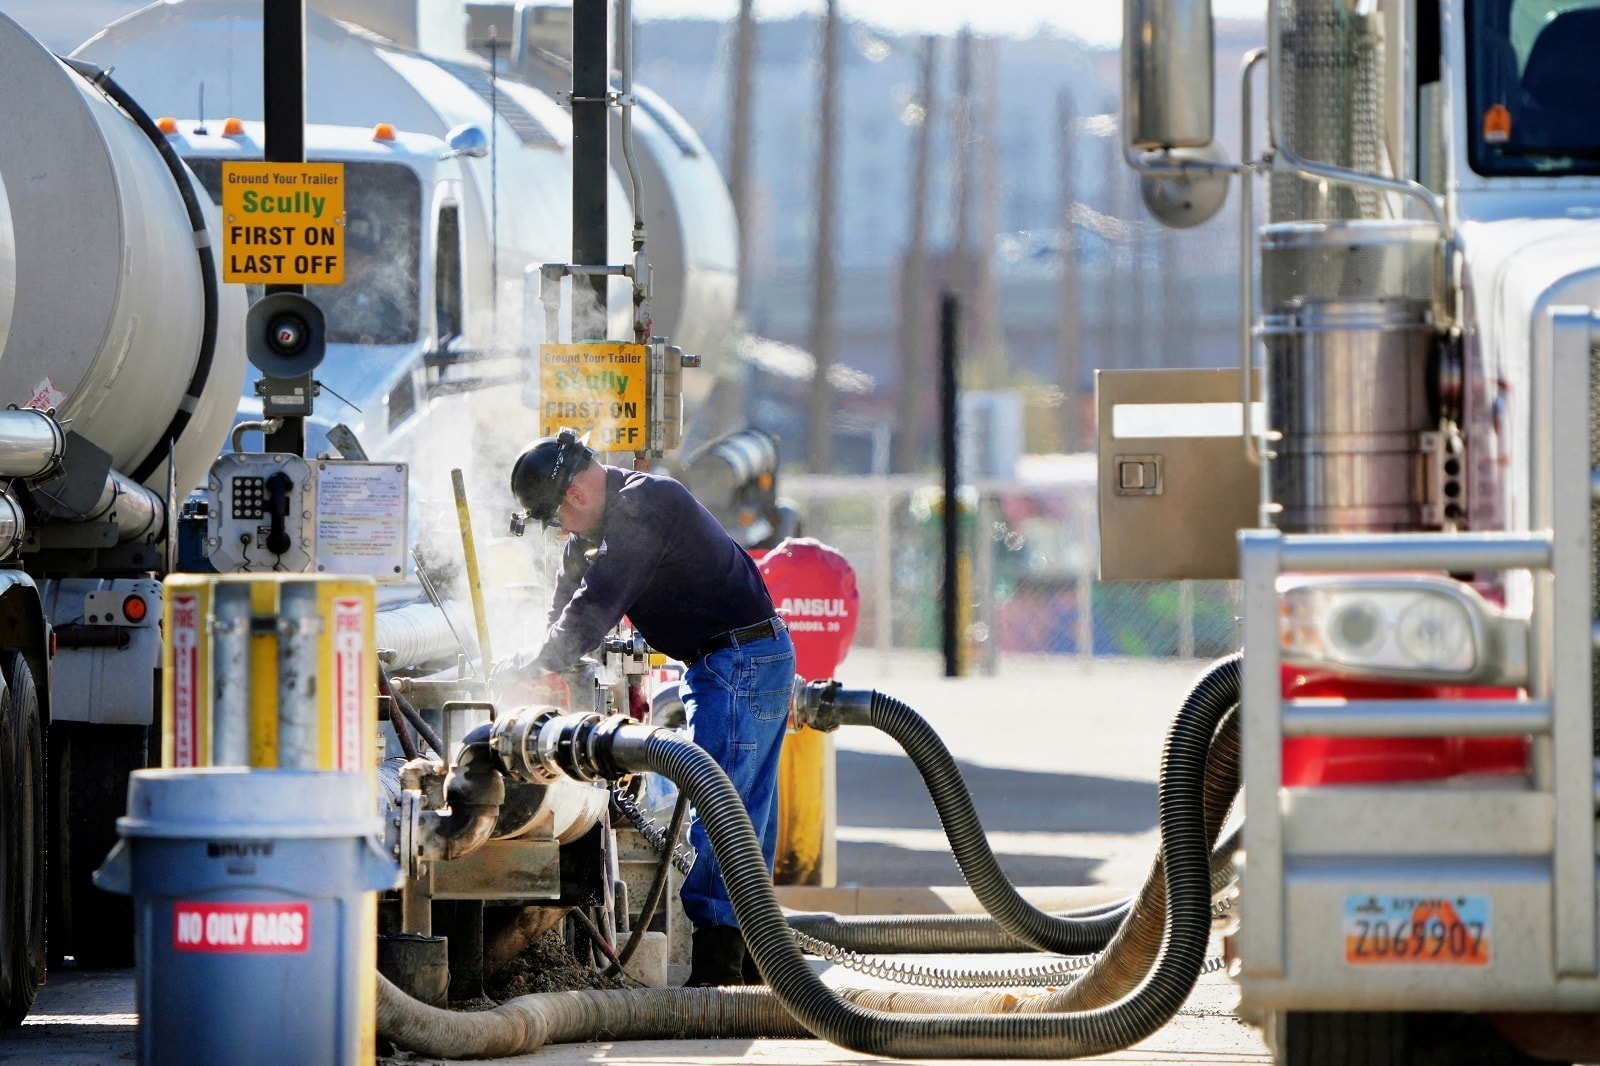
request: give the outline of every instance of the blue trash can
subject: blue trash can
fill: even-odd
[[[383,851],[370,778],[360,774],[240,768],[139,770],[131,775],[127,815],[117,821],[121,839],[94,878],[101,888],[134,897],[139,1060],[147,1066],[234,1064],[365,1064],[373,1059],[376,892],[399,884],[399,865]]]

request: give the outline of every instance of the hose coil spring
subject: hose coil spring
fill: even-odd
[[[807,953],[866,975],[907,985],[934,988],[1039,986],[1057,986],[1090,967],[1098,955],[1074,956],[1038,966],[1022,966],[984,971],[922,966],[914,963],[883,960],[844,949],[795,930],[792,936]],[[1225,968],[1225,960],[1218,955],[1207,959],[1201,970],[1203,975]]]
[[[658,855],[667,849],[666,834],[659,824],[644,811],[633,797],[622,789],[612,789],[611,802],[644,837],[646,841]],[[693,847],[685,843],[674,847],[672,860],[673,866],[686,876],[696,861],[697,853]]]

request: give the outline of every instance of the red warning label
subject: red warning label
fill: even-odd
[[[271,953],[304,953],[310,945],[310,911],[308,903],[212,903],[180,901],[174,905],[174,946],[176,950],[188,952]]]

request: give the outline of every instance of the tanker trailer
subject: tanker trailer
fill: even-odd
[[[684,376],[685,436],[689,452],[743,426],[737,371],[732,361],[738,279],[738,222],[729,190],[718,164],[695,130],[670,103],[643,85],[633,83],[630,122],[638,185],[625,181],[630,204],[637,198],[648,235],[648,251],[653,270],[651,309],[655,335],[669,338],[684,350],[711,358],[710,372]],[[483,53],[491,26],[496,30],[497,52],[506,56],[514,74],[552,97],[571,86],[571,8],[525,4],[469,3],[470,40]],[[610,145],[613,164],[627,176],[623,126],[612,124]],[[620,55],[614,66],[622,67],[629,59]],[[357,0],[342,0],[345,8],[355,7]]]
[[[90,886],[90,874],[115,841],[114,819],[123,809],[127,772],[145,764],[158,681],[161,574],[167,570],[169,497],[199,484],[227,434],[244,377],[244,293],[221,286],[212,240],[214,213],[146,114],[117,86],[59,60],[7,17],[0,16],[0,388],[0,589],[0,721],[0,1021],[13,1026],[28,1012],[45,966],[45,900],[50,906],[50,953],[90,963],[126,960],[131,950],[129,912]]]
[[[538,268],[571,256],[571,123],[567,112],[545,93],[512,77],[492,76],[488,65],[465,51],[465,31],[458,33],[457,54],[433,55],[324,14],[313,4],[306,18],[308,159],[369,167],[381,158],[408,167],[434,186],[402,209],[387,201],[372,211],[383,228],[416,235],[404,257],[408,327],[391,336],[363,339],[333,336],[319,378],[361,411],[337,407],[372,456],[410,461],[419,493],[438,492],[452,467],[494,470],[483,482],[496,490],[530,429],[506,433],[506,425],[527,427],[535,397],[525,389],[530,348],[545,338],[537,297]],[[258,120],[261,115],[260,5],[232,0],[184,0],[148,6],[113,24],[81,46],[73,55],[116,70],[119,78],[161,115],[192,115],[201,94],[215,113],[175,123],[174,145],[205,179],[221,160],[260,157]],[[629,263],[631,215],[623,184],[614,171],[608,179],[610,263]],[[611,280],[609,336],[631,337],[631,290],[625,278]],[[464,152],[460,136],[474,126],[482,139]],[[222,132],[228,117],[243,121],[238,135]],[[437,151],[429,155],[415,138],[433,138]],[[320,409],[336,410],[325,396]]]

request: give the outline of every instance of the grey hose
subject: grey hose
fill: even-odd
[[[767,988],[684,988],[570,991],[523,995],[488,1011],[452,1011],[421,1004],[378,973],[377,978],[377,1032],[397,1046],[422,1055],[478,1059],[531,1053],[550,1043],[664,1039],[811,1039],[811,1035]],[[1017,1011],[1020,1000],[1015,994],[991,991],[960,994],[879,990],[839,990],[845,1000],[878,1010],[922,1014],[952,1011],[1000,1013]]]

